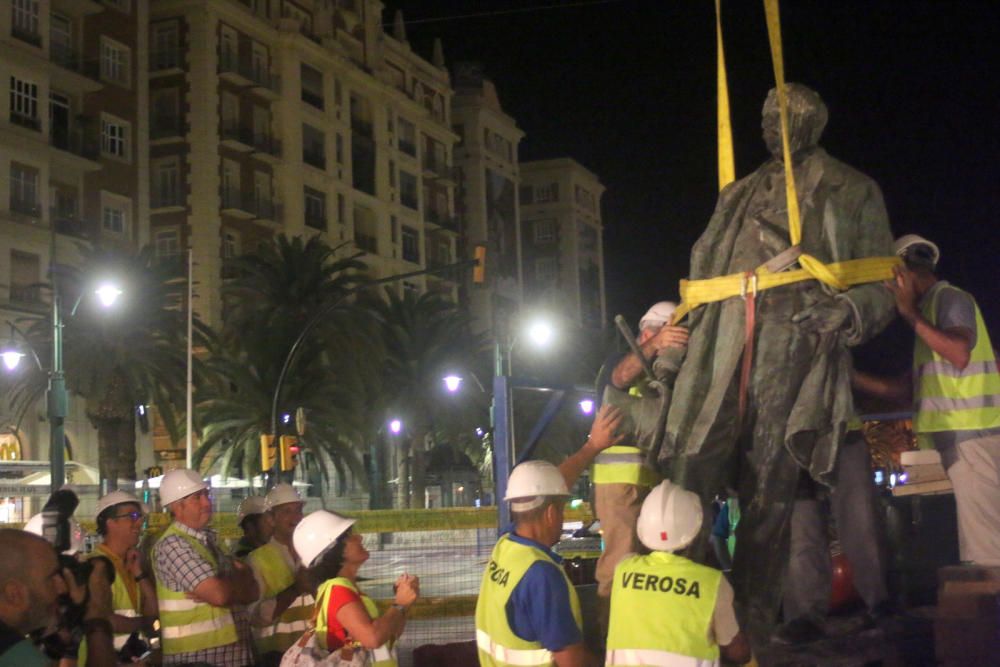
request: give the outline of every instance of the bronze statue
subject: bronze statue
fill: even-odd
[[[734,582],[743,624],[759,642],[777,618],[788,554],[789,518],[799,484],[833,484],[833,465],[853,410],[850,388],[850,347],[868,340],[884,328],[894,315],[891,294],[879,283],[862,284],[839,293],[814,279],[761,291],[752,312],[752,362],[740,382],[748,313],[745,298],[735,297],[705,305],[690,313],[690,342],[675,384],[658,459],[662,469],[676,482],[699,493],[705,502],[730,485],[738,489],[742,512],[734,561]],[[827,122],[827,109],[818,95],[802,85],[787,84],[789,138],[801,216],[801,250],[826,263],[891,254],[892,238],[881,193],[875,181],[828,155],[817,143]],[[763,106],[762,135],[773,157],[748,176],[723,189],[708,226],[691,251],[691,279],[703,279],[754,270],[790,247],[777,91],[771,90]]]

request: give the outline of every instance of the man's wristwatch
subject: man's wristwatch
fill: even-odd
[[[404,605],[396,603],[395,602],[392,606],[392,607],[400,611],[401,613],[406,614],[408,607]]]

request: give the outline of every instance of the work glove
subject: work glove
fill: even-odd
[[[852,310],[850,306],[845,300],[829,297],[795,314],[792,318],[792,322],[797,323],[804,331],[821,334],[833,332],[848,328]]]

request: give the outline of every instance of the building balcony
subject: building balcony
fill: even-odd
[[[183,54],[179,48],[156,51],[152,51],[149,55],[149,66],[150,74],[154,76],[181,73],[183,72]]]
[[[237,55],[229,53],[223,53],[219,55],[218,68],[218,73],[220,77],[229,82],[242,87],[252,86],[254,82],[252,67],[250,63],[241,61]]]
[[[83,127],[75,126],[68,127],[52,126],[50,130],[50,146],[93,162],[98,161],[100,154],[100,148],[99,139],[91,132],[87,132]]]
[[[425,158],[422,166],[423,174],[426,179],[438,181],[442,185],[454,185],[453,168],[443,160],[428,156]]]
[[[21,217],[26,217],[40,220],[42,213],[41,207],[38,201],[19,197],[11,197],[9,204],[9,209],[12,214]]]
[[[303,89],[301,92],[301,100],[307,104],[319,110],[324,110],[324,99],[323,94]]]
[[[254,150],[254,134],[252,128],[236,124],[225,122],[220,129],[220,137],[223,145],[238,151],[245,152],[249,152]]]
[[[42,47],[42,38],[41,33],[36,30],[33,30],[25,26],[20,26],[16,24],[11,24],[11,36],[17,39],[36,47]]]
[[[272,200],[256,200],[251,202],[255,220],[274,223],[280,223],[282,219],[282,209],[280,204]]]
[[[351,127],[352,133],[356,136],[364,137],[372,140],[374,139],[373,128],[373,123],[353,117],[351,119]]]
[[[327,220],[325,216],[305,214],[305,225],[310,228],[325,231],[327,230]]]
[[[51,9],[67,16],[81,18],[86,16],[103,12],[104,8],[100,3],[95,0],[51,0]]]
[[[51,84],[55,88],[74,93],[91,93],[99,91],[104,87],[101,79],[100,64],[99,60],[84,60],[78,51],[66,45],[58,44],[52,44],[50,49],[49,56],[50,61],[57,66],[52,72]]]
[[[160,213],[176,210],[183,210],[185,206],[185,199],[181,192],[178,190],[176,191],[153,192],[151,198],[151,208],[153,212]]]
[[[188,130],[186,122],[178,115],[154,115],[151,121],[150,128],[150,140],[165,143],[172,141],[183,141],[186,135]]]
[[[273,164],[281,160],[282,150],[282,145],[279,139],[269,136],[253,135],[253,157]]]
[[[354,242],[358,249],[374,254],[377,254],[377,239],[374,235],[370,235],[355,233],[354,238]]]
[[[11,303],[29,306],[37,306],[43,304],[40,285],[23,285],[11,284],[9,290],[9,299]]]
[[[326,166],[326,159],[325,154],[322,150],[308,149],[303,151],[303,161],[304,163],[322,170],[325,170]]]
[[[86,223],[77,216],[75,212],[60,211],[50,207],[50,218],[55,231],[60,234],[84,240],[88,239],[89,235]]]
[[[237,218],[250,219],[257,217],[256,206],[253,196],[234,188],[223,190],[221,200],[221,210],[222,214]]]
[[[10,123],[22,127],[35,131],[41,131],[41,119],[37,116],[32,116],[11,110],[9,114]]]

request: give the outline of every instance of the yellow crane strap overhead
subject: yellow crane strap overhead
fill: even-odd
[[[715,0],[716,18],[717,53],[717,122],[718,144],[718,167],[719,187],[720,191],[727,185],[735,180],[735,168],[728,86],[724,52],[724,44],[722,35],[721,14],[721,0]]]
[[[801,269],[773,273],[762,265],[750,274],[736,273],[709,279],[680,281],[680,294],[682,302],[673,315],[672,323],[680,322],[691,310],[704,304],[736,296],[744,296],[749,291],[758,292],[773,287],[815,279],[843,292],[853,285],[892,279],[892,268],[900,263],[899,258],[894,256],[864,258],[828,264],[804,252],[797,259]],[[769,40],[779,105],[790,241],[793,247],[801,243],[801,219],[791,157],[787,113],[787,100],[784,72],[778,0],[764,0]],[[723,103],[725,103],[725,124],[728,135],[730,166],[732,162],[731,127],[729,123],[728,96],[723,54],[720,12],[720,0],[716,0],[716,28],[718,61],[719,155],[720,187],[725,185],[723,181]]]

